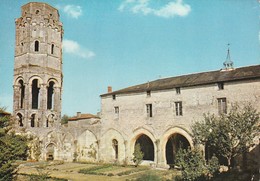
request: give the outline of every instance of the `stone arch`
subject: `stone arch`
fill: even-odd
[[[30,116],[30,126],[33,127],[39,127],[39,124],[37,118],[37,114],[36,113],[32,113]]]
[[[103,161],[112,162],[117,162],[122,163],[125,161],[126,157],[126,142],[123,135],[117,130],[113,128],[109,128],[111,129],[106,130],[102,136],[101,138],[100,151],[102,155],[102,159],[106,159]]]
[[[151,132],[146,129],[142,128],[138,128],[133,134],[133,136],[130,140],[130,155],[133,155],[136,143],[139,143],[141,147],[141,149],[144,153],[149,155],[144,156],[144,160],[150,161],[157,162],[157,149],[158,149],[156,145],[156,140],[154,136]],[[147,146],[146,144],[147,142]]]
[[[193,148],[193,143],[192,138],[188,131],[180,127],[171,127],[173,128],[169,128],[163,135],[160,140],[161,144],[160,144],[162,160],[164,163],[165,164],[173,165],[175,160],[175,156],[177,152],[180,147],[185,148],[183,149]]]
[[[56,153],[57,155],[56,150],[56,144],[53,142],[49,142],[45,147],[46,153],[46,157],[45,157],[47,161],[51,161],[56,159]]]
[[[23,121],[23,117],[25,116],[21,115],[23,114],[19,112],[16,114],[16,118],[19,126],[22,127],[24,126]]]
[[[55,122],[56,118],[55,114],[52,113],[48,115],[46,121],[45,127],[53,127]]]
[[[40,77],[36,76],[32,76],[29,81],[29,84],[31,88],[31,105],[32,109],[39,109],[40,105],[40,92],[41,86],[40,86],[42,83],[42,79]]]
[[[86,128],[77,138],[77,144],[76,146],[77,158],[75,158],[76,160],[81,161],[96,161],[98,158],[98,141],[96,135],[91,131],[87,129]]]

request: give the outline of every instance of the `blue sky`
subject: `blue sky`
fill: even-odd
[[[62,99],[62,113],[72,116],[78,111],[96,114],[100,109],[100,95],[106,93],[109,84],[115,90],[161,78],[206,71],[221,69],[226,58],[227,44],[230,43],[231,57],[236,67],[260,64],[259,24],[260,4],[258,0],[108,0],[45,0],[45,2],[59,9],[60,15],[64,30],[63,53],[63,65],[64,83]],[[0,15],[1,19],[0,38],[0,105],[7,107],[7,111],[12,112],[14,50],[15,38],[15,19],[20,17],[20,7],[31,1],[25,0],[0,0]]]

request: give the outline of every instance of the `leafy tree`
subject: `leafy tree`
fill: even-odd
[[[69,116],[65,114],[64,114],[61,119],[61,124],[67,124],[69,119]]]
[[[135,147],[133,155],[134,157],[133,158],[133,162],[134,162],[136,167],[140,164],[143,159],[144,155],[144,154],[141,149],[141,147],[139,143],[138,142],[135,146]]]
[[[12,180],[15,174],[15,170],[17,166],[14,163],[15,160],[19,160],[26,159],[27,157],[27,150],[28,150],[26,137],[18,135],[16,135],[12,132],[10,132],[10,125],[12,121],[10,116],[3,116],[5,117],[0,117],[0,181],[5,181]],[[0,112],[4,110],[0,108]]]
[[[195,144],[202,144],[205,146],[206,142],[211,149],[213,153],[220,157],[226,158],[229,168],[231,168],[231,162],[235,157],[244,153],[251,147],[254,146],[253,140],[259,133],[259,119],[260,113],[249,104],[248,104],[243,107],[241,107],[237,104],[234,105],[233,104],[229,113],[218,116],[208,114],[204,116],[204,120],[201,122],[197,122],[192,126],[192,130]]]

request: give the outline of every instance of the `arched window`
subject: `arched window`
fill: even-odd
[[[38,80],[36,79],[35,78],[32,82],[32,109],[38,109],[39,105],[38,106],[39,102],[39,89],[41,88],[38,88]]]
[[[22,123],[23,118],[21,114],[19,112],[17,115],[18,125],[21,127],[23,127],[23,121]]]
[[[54,54],[54,44],[52,44],[51,47],[51,54]]]
[[[35,127],[35,114],[32,114],[31,117],[31,127]]]
[[[118,158],[118,141],[115,139],[112,140],[112,145],[114,149],[115,153],[114,151],[115,155],[114,153],[115,157],[116,161]]]
[[[19,103],[19,108],[23,108],[24,101],[25,91],[25,87],[23,81],[24,80],[19,80],[19,85],[20,83],[19,87],[20,85],[19,89],[19,93],[20,95],[19,94],[20,98]]]
[[[47,95],[47,109],[53,109],[54,99],[54,83],[55,82],[51,81],[48,86]]]
[[[35,41],[34,49],[36,53],[37,52],[39,51],[39,41]]]

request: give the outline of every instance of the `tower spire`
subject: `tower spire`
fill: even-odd
[[[233,70],[234,69],[233,66],[233,61],[231,60],[230,53],[230,47],[229,49],[230,44],[228,42],[227,46],[228,44],[227,57],[226,55],[226,60],[223,64],[224,66],[224,70]]]

